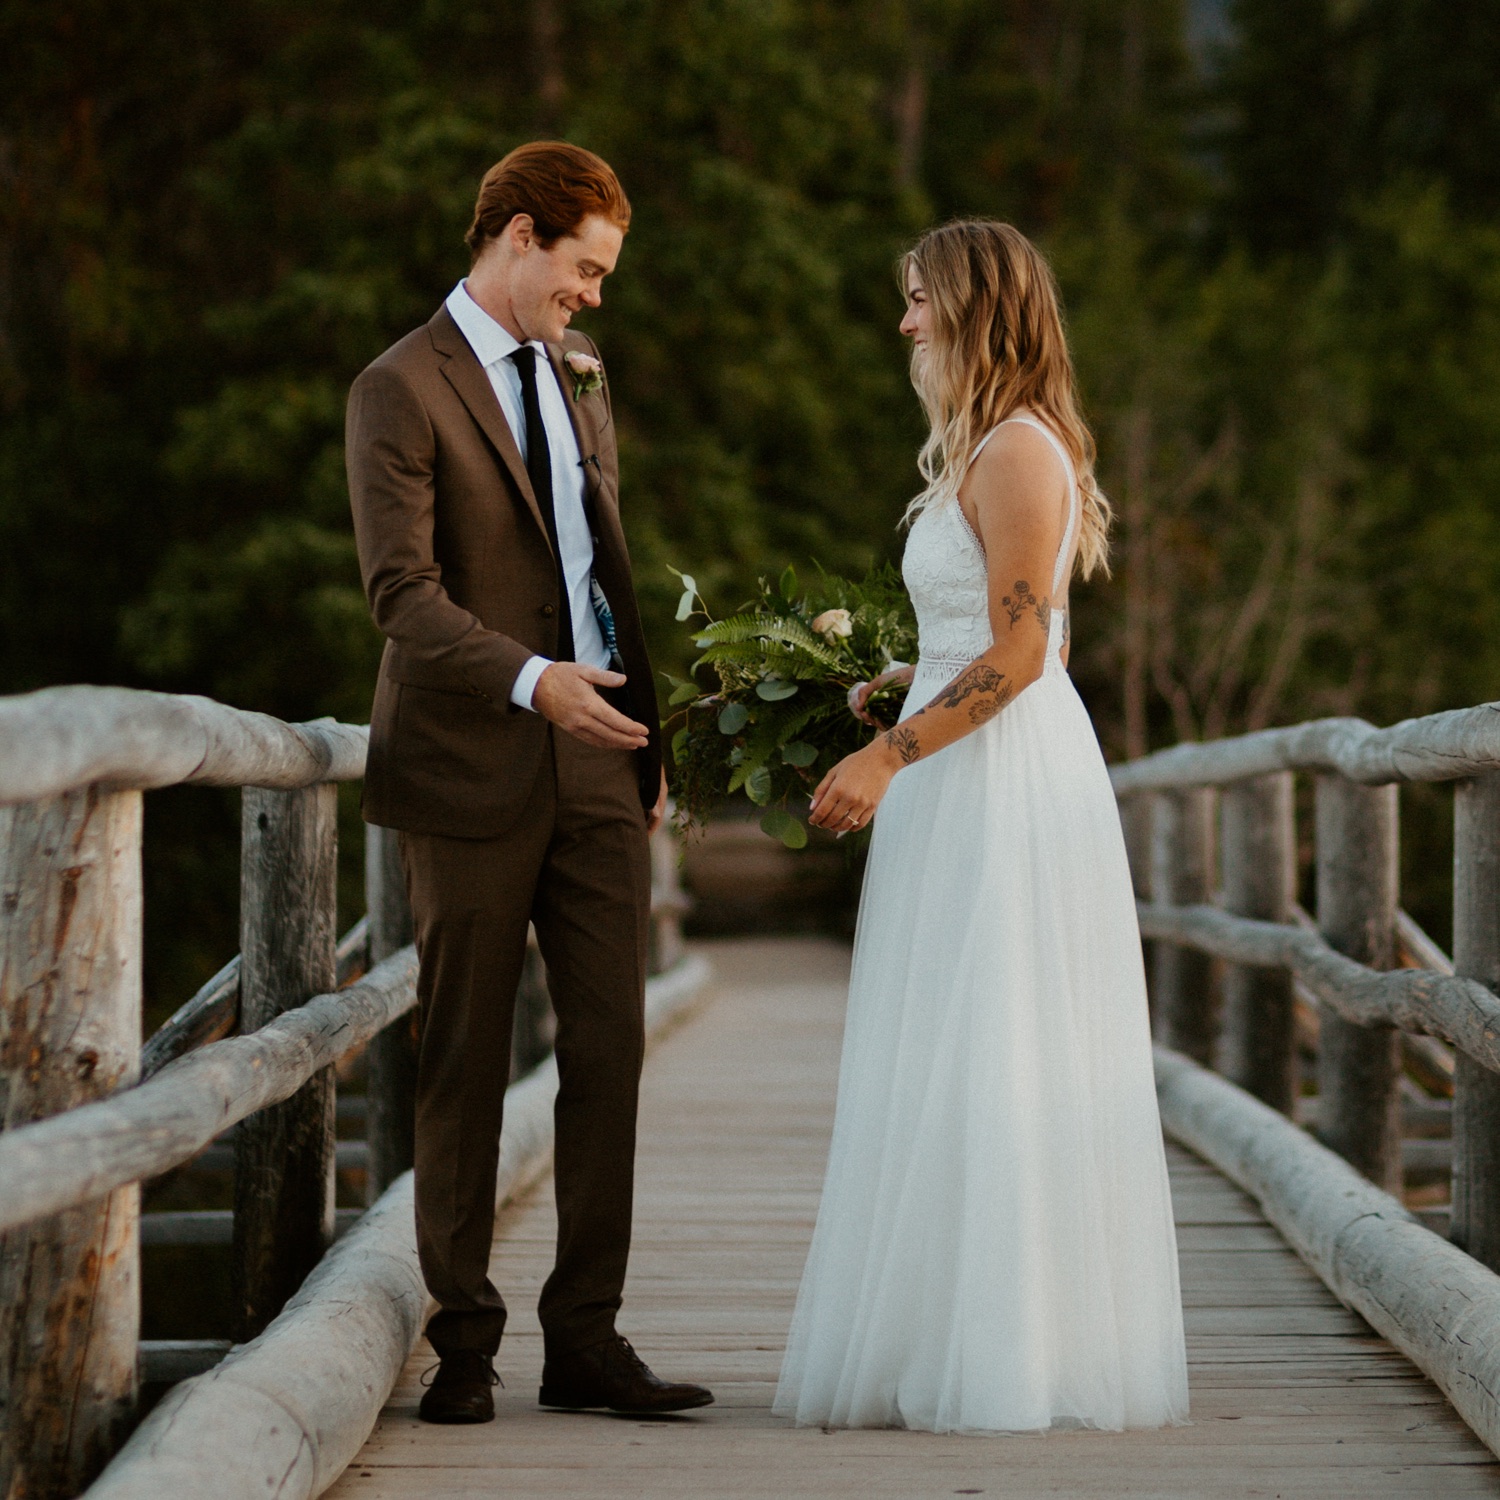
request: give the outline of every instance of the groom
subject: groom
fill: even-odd
[[[347,465],[360,563],[374,620],[386,639],[373,708],[363,808],[367,821],[398,830],[420,957],[415,1169],[417,1237],[424,1278],[439,1306],[426,1331],[441,1363],[419,1413],[435,1423],[488,1421],[506,1306],[488,1276],[499,1140],[515,1000],[531,921],[535,924],[557,1018],[556,1182],[558,1255],[538,1306],[545,1339],[542,1405],[651,1413],[709,1405],[706,1388],[659,1381],[614,1329],[628,1257],[651,878],[647,842],[666,805],[656,700],[618,509],[617,450],[608,388],[592,341],[568,327],[616,265],[631,209],[613,170],[593,153],[551,141],[519,147],[484,176],[468,238],[473,267],[431,319],[380,356],[353,383],[347,413]]]

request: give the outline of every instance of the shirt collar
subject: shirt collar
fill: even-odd
[[[521,345],[504,327],[481,308],[468,292],[466,281],[460,280],[446,300],[446,307],[482,366],[487,368],[507,358]],[[548,356],[545,345],[533,339],[530,344],[544,361]]]

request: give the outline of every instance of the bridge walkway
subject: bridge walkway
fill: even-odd
[[[337,1500],[408,1500],[660,1497],[1015,1497],[1264,1497],[1269,1500],[1500,1496],[1500,1465],[1417,1369],[1330,1294],[1235,1187],[1185,1150],[1169,1148],[1189,1335],[1193,1424],[1166,1432],[953,1437],[895,1431],[825,1432],[791,1428],[768,1410],[816,1203],[831,1123],[848,949],[819,939],[724,941],[707,945],[720,976],[710,1002],[656,1047],[646,1066],[639,1157],[636,1241],[621,1327],[658,1371],[711,1383],[719,1403],[703,1413],[656,1421],[543,1412],[534,1404],[543,1354],[533,1307],[550,1262],[555,1220],[546,1185],[506,1210],[496,1236],[495,1275],[511,1304],[496,1422],[476,1428],[432,1428],[415,1420],[420,1375],[433,1361],[420,1345],[360,1457],[328,1493]]]

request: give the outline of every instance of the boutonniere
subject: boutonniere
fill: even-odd
[[[601,388],[604,382],[603,364],[596,358],[580,351],[573,350],[565,353],[563,359],[573,379],[573,398],[575,402]]]

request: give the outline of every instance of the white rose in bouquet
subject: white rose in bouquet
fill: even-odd
[[[853,633],[853,626],[849,609],[834,608],[823,611],[811,621],[811,629],[831,642],[840,639],[848,639]]]

